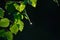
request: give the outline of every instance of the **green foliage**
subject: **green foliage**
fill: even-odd
[[[1,30],[0,31],[0,37],[4,37],[5,35],[5,30],[3,29]]]
[[[0,37],[4,37],[8,39],[6,40],[13,40],[13,36],[11,32],[10,31],[6,32],[3,28],[1,31],[0,29]]]
[[[0,21],[0,27],[8,27],[9,25],[9,21],[10,23],[9,19],[5,18],[2,18]]]
[[[5,38],[6,36],[7,40],[13,40],[13,36],[11,32],[9,31],[5,33]]]
[[[19,30],[22,31],[24,26],[24,23],[20,20],[18,19],[17,25],[18,23],[19,27]]]
[[[5,29],[0,30],[0,37],[4,37],[8,39],[6,40],[13,40],[13,34],[15,34],[16,35],[18,31],[22,32],[24,27],[24,22],[22,21],[24,18],[27,19],[31,24],[31,22],[28,15],[27,14],[26,9],[26,5],[27,3],[33,6],[34,7],[36,7],[37,1],[38,0],[25,0],[19,3],[19,4],[16,2],[10,1],[6,2],[5,7],[6,11],[4,13],[4,11],[1,7],[0,10],[0,27],[7,28],[5,27],[9,27],[9,30],[7,31],[3,30]],[[12,16],[13,19],[13,23],[11,25],[10,22],[12,22],[12,20],[8,19],[8,17],[5,18],[4,15],[5,17],[5,13],[7,10],[7,14],[10,15],[10,13],[13,17]]]
[[[0,8],[0,18],[3,18],[4,14],[4,10]]]
[[[15,34],[18,32],[18,25],[17,24],[13,24],[10,28],[10,31]]]
[[[18,13],[14,14],[14,19],[21,19],[19,20],[23,19],[22,14],[20,12],[16,12]]]
[[[8,3],[7,1],[5,8],[8,12],[8,13],[12,13],[16,11],[15,10],[13,3],[14,5],[14,2],[10,1]]]
[[[23,2],[19,5],[15,3],[14,6],[16,9],[17,10],[20,12],[21,12],[25,9],[26,5],[25,6],[24,2]]]
[[[37,1],[38,0],[28,0],[28,3],[34,7],[36,7]]]

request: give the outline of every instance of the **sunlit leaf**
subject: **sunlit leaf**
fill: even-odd
[[[10,27],[10,31],[15,34],[18,32],[18,26],[15,22],[15,24],[12,24],[14,25]]]
[[[24,19],[24,17],[25,16],[21,15],[21,18]]]
[[[0,18],[3,18],[4,14],[4,10],[0,8]]]
[[[23,2],[19,5],[15,3],[14,6],[16,9],[17,10],[20,12],[22,12],[25,8],[26,4],[25,6],[24,2]]]
[[[5,18],[4,18],[0,20],[0,27],[8,27],[10,23],[9,19]]]
[[[24,23],[20,20],[18,20],[17,24],[19,24],[19,30],[22,31],[24,27]]]
[[[28,3],[34,7],[36,7],[37,1],[38,0],[28,0]]]
[[[14,3],[14,7],[17,8],[15,9],[19,11],[20,9],[19,10],[19,5],[16,3]]]
[[[2,9],[0,9],[0,27],[9,27],[9,30],[5,31],[5,30],[0,30],[0,37],[4,37],[7,38],[7,40],[13,40],[13,34],[15,34],[16,35],[18,31],[21,31],[22,32],[24,27],[24,24],[22,20],[25,17],[26,19],[29,20],[30,24],[32,24],[31,21],[30,21],[29,16],[27,14],[25,10],[25,7],[26,7],[27,2],[34,7],[36,7],[36,4],[37,4],[37,0],[24,0],[23,2],[22,1],[18,3],[18,1],[15,2],[15,1],[9,1],[6,3],[5,8],[6,10],[5,11],[6,11],[6,13],[8,13],[7,16],[9,16],[12,15],[11,20],[13,16],[14,19],[10,21],[9,19],[11,18],[9,17],[9,19],[8,18],[2,18],[5,17],[4,12]],[[20,4],[19,4],[20,3]],[[24,12],[24,13],[23,13]],[[11,23],[11,24],[10,24]],[[9,25],[10,24],[10,25]]]
[[[18,12],[17,11],[17,15],[16,13],[14,17],[15,18],[15,22],[13,23],[17,24],[15,26],[19,27],[19,30],[22,31],[24,26],[24,23],[20,20],[23,19],[23,15]],[[12,28],[12,29],[16,30],[13,28]]]
[[[22,12],[25,8],[26,5],[22,2],[20,5],[20,12]]]
[[[9,31],[5,33],[5,35],[7,39],[8,40],[13,40],[13,36],[11,32],[9,32]]]

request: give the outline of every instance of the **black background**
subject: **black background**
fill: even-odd
[[[31,26],[28,21],[23,21],[25,22],[25,26],[23,32],[21,33],[22,32],[18,32],[18,34],[14,36],[14,40],[60,40],[60,33],[59,28],[60,30],[59,26],[60,28],[58,21],[59,23],[59,18],[60,14],[59,16],[60,10],[60,9],[57,5],[56,3],[55,3],[51,0],[38,0],[37,5],[37,6],[38,7],[34,8],[30,5],[27,4],[27,8],[26,6],[27,12],[33,24]]]

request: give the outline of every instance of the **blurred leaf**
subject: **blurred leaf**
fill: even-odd
[[[17,19],[21,19],[21,15],[18,11],[14,16],[16,20]]]
[[[21,18],[24,19],[24,17],[25,16],[21,15]]]
[[[27,19],[28,20],[31,25],[32,25],[32,22],[31,22],[29,17],[26,11],[27,10],[24,10],[24,14],[23,12],[25,19]]]
[[[23,0],[24,4],[28,4],[27,3],[28,0],[24,0],[24,2]]]
[[[24,2],[21,3],[19,9],[20,7],[20,12],[21,12],[25,9],[26,5],[25,6]]]
[[[20,20],[23,19],[23,15],[18,12],[14,15],[15,22],[13,23],[17,24],[15,26],[19,27],[19,30],[22,31],[24,26],[24,23]],[[13,28],[12,27],[12,29],[13,29]],[[15,30],[15,29],[14,28],[14,30]]]
[[[4,14],[4,10],[0,8],[0,18],[3,18]]]
[[[13,40],[13,36],[11,32],[7,31],[9,32],[6,32],[5,34],[7,38],[7,40]]]
[[[7,32],[3,29],[1,30],[0,31],[0,37],[4,37],[5,36],[5,32]]]
[[[18,23],[19,25],[19,30],[22,31],[24,27],[24,23],[20,20],[18,19],[17,25]]]
[[[58,7],[59,5],[58,0],[52,0],[56,3],[57,3]]]
[[[14,14],[14,19],[16,23],[17,19],[23,20],[22,19],[24,18],[22,14],[20,12],[16,12],[18,13]]]
[[[19,29],[18,28],[17,24],[15,23],[16,24],[12,24],[14,25],[10,27],[10,31],[15,34],[17,33]]]
[[[15,3],[14,6],[16,9],[17,10],[20,12],[22,12],[25,8],[26,4],[25,6],[24,2],[23,2],[19,5]]]
[[[0,29],[0,37],[4,37],[8,39],[6,40],[13,40],[13,36],[11,32],[8,31],[7,33],[3,28],[1,31]]]
[[[34,7],[36,7],[37,1],[38,0],[28,0],[28,3]]]
[[[26,11],[27,10],[24,10],[24,14],[23,12],[25,18],[28,20],[30,20],[28,15]]]
[[[16,3],[13,4],[17,11],[18,10],[19,12],[20,8],[19,10],[19,5]]]
[[[10,22],[9,19],[5,18],[4,18],[0,20],[0,27],[8,27]]]
[[[6,3],[5,9],[10,13],[14,13],[16,11],[14,5],[13,6],[14,2],[10,1]]]

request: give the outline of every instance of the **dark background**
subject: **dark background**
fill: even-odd
[[[27,4],[27,8],[26,6],[27,12],[33,24],[31,26],[28,21],[25,20],[24,23],[25,21],[25,26],[23,32],[21,33],[22,32],[18,32],[18,34],[14,36],[14,40],[60,40],[60,32],[59,28],[60,30],[59,26],[60,28],[58,21],[59,23],[59,18],[60,14],[59,16],[60,10],[60,9],[57,5],[56,3],[55,3],[51,0],[38,0],[37,5],[37,6],[38,7],[34,8],[30,5]],[[2,2],[2,4],[3,4],[3,3]]]

